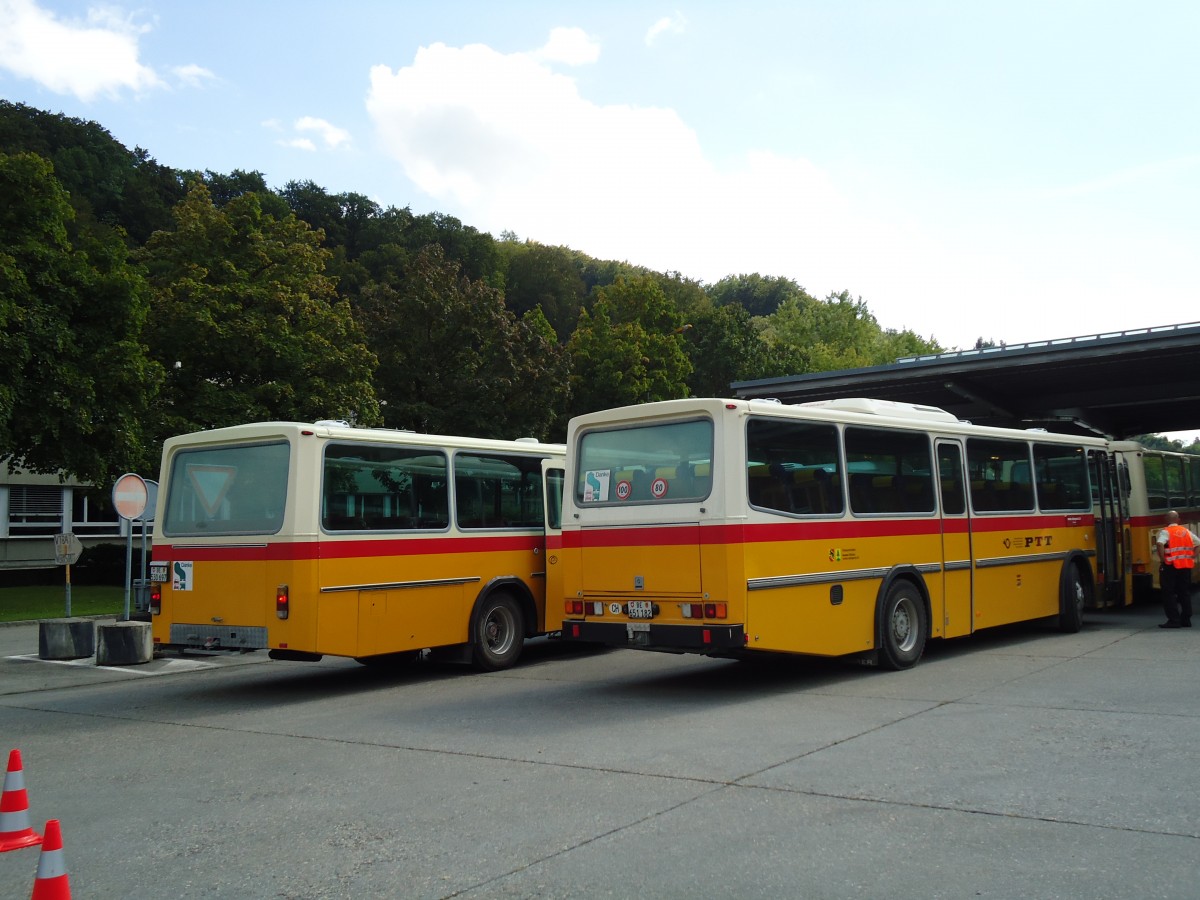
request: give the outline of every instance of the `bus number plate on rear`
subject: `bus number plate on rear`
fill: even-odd
[[[635,619],[648,619],[653,618],[653,605],[650,601],[638,600],[632,600],[628,602],[628,617]]]

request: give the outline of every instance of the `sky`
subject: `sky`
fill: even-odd
[[[448,214],[497,237],[503,232],[710,283],[749,273],[790,278],[819,298],[844,290],[863,300],[883,328],[909,329],[950,349],[973,347],[978,337],[1012,344],[1200,321],[1196,274],[1200,245],[1200,2],[1086,0],[790,0],[786,2],[462,2],[146,0],[97,4],[67,0],[0,0],[0,98],[100,123],[124,146],[144,148],[161,163],[178,169],[259,171],[272,188],[309,179],[332,193],[358,192],[386,206]]]

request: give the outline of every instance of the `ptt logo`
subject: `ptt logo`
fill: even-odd
[[[1002,543],[1006,549],[1021,548],[1028,549],[1038,547],[1050,547],[1053,543],[1053,535],[1039,535],[1037,536],[1018,536],[1014,538],[1005,538]]]

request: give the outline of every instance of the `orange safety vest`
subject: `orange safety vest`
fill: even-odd
[[[1192,535],[1188,529],[1180,525],[1169,525],[1166,529],[1168,536],[1165,555],[1165,564],[1182,569],[1192,569],[1195,563],[1192,539]]]

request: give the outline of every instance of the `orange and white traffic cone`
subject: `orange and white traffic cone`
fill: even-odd
[[[10,752],[7,772],[4,779],[3,793],[0,797],[0,852],[8,851],[33,846],[41,843],[43,838],[33,831],[31,826],[20,753],[16,748]]]
[[[45,836],[40,856],[31,900],[70,900],[71,895],[65,861],[59,820],[53,819],[47,822],[45,828]]]

